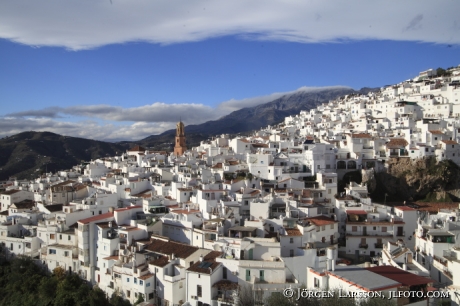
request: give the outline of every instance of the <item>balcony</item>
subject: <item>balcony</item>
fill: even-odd
[[[163,278],[166,282],[167,281],[173,283],[173,282],[177,282],[183,279],[184,279],[180,274],[178,275],[172,276],[164,275]]]
[[[374,245],[376,246],[374,247],[380,249],[383,248],[383,243],[375,243]]]
[[[365,244],[360,243],[359,246],[359,248],[367,249],[368,248],[368,244],[367,243]]]

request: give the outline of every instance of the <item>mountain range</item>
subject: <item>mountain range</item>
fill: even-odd
[[[171,151],[174,142],[175,130],[169,130],[157,135],[153,135],[137,141],[125,141],[113,143],[59,135],[49,132],[23,132],[0,140],[0,180],[4,180],[12,176],[19,178],[32,178],[45,171],[54,171],[66,169],[85,161],[102,157],[117,155],[135,145],[140,145],[157,150]],[[197,146],[201,141],[213,136],[223,134],[234,134],[247,133],[283,121],[285,117],[298,114],[303,110],[310,110],[320,104],[337,98],[341,96],[353,94],[366,94],[371,91],[379,90],[374,88],[364,88],[358,91],[345,87],[336,87],[332,88],[301,91],[284,95],[270,102],[255,106],[240,109],[218,119],[200,124],[186,126],[187,147]]]

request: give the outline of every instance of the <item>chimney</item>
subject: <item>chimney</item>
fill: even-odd
[[[200,258],[200,262],[202,262],[204,257],[203,256],[201,253]]]

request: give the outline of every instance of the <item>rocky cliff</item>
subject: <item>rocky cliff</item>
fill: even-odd
[[[387,201],[401,201],[405,200],[414,201],[448,202],[460,200],[460,167],[448,159],[437,163],[436,158],[429,158],[413,160],[406,158],[393,158],[388,161],[386,171],[375,173],[371,170],[362,170],[363,183],[366,183],[371,196],[375,200],[383,200],[387,193]]]

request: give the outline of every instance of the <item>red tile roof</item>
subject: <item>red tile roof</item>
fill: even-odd
[[[138,278],[142,280],[146,280],[153,277],[155,275],[153,274],[150,273],[146,274],[142,276],[138,277]]]
[[[159,267],[163,267],[167,265],[169,261],[169,260],[167,256],[162,256],[157,259],[150,261],[149,264]]]
[[[97,221],[112,217],[113,217],[113,213],[109,212],[104,214],[98,215],[84,219],[79,220],[78,223],[86,224]]]
[[[115,211],[118,212],[129,210],[138,208],[142,208],[142,206],[138,206],[140,205],[136,206],[131,206],[123,208],[116,209]]]
[[[404,147],[408,145],[408,143],[405,139],[399,138],[393,138],[386,144],[387,148],[399,148]]]
[[[287,236],[302,236],[302,234],[299,229],[289,228],[285,228]]]
[[[357,134],[353,134],[351,135],[353,139],[354,138],[371,138],[373,137],[369,134],[365,133],[359,133]]]
[[[152,239],[152,242],[146,248],[146,250],[160,254],[166,255],[170,255],[175,254],[176,257],[185,259],[197,251],[198,247],[191,246],[187,244],[177,242],[169,241],[165,241],[156,239]]]
[[[187,269],[188,271],[201,273],[204,274],[212,274],[210,273],[216,269],[220,264],[220,263],[215,261],[216,258],[221,256],[223,252],[213,251],[212,251],[205,256],[204,255],[203,261],[199,261],[195,263]],[[202,267],[205,266],[207,267]]]
[[[367,268],[367,270],[398,282],[405,286],[411,286],[424,285],[435,282],[434,280],[414,274],[392,266],[378,266],[376,267]]]
[[[367,215],[367,212],[363,210],[347,210],[346,213],[348,214],[363,215]]]
[[[329,224],[333,224],[337,222],[333,219],[325,216],[318,216],[314,217],[307,218],[305,219],[309,221],[312,223],[317,226],[327,225]]]

